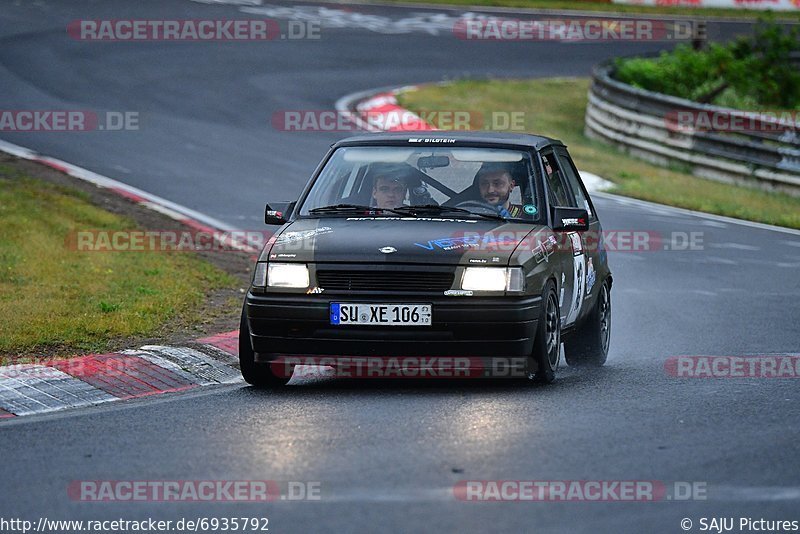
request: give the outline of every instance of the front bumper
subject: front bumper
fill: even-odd
[[[501,358],[529,356],[532,352],[535,334],[542,300],[540,296],[510,297],[432,297],[428,296],[338,297],[314,295],[274,294],[247,294],[246,305],[252,345],[257,361],[264,362],[288,355],[368,356],[455,356]],[[430,327],[335,326],[330,324],[329,311],[331,302],[417,303],[424,302],[433,304],[433,321]]]

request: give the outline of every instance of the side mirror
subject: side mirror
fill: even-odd
[[[272,225],[282,225],[288,222],[296,204],[296,200],[292,202],[280,202],[274,203],[274,208],[270,204],[266,204],[265,211],[265,219],[264,217],[265,224]]]
[[[589,228],[589,218],[587,209],[564,207],[552,207],[553,223],[553,231],[587,231]]]

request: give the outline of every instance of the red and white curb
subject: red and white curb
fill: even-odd
[[[398,95],[404,92],[417,90],[420,86],[410,85],[397,88],[378,89],[354,93],[341,98],[336,103],[336,110],[344,114],[360,128],[373,132],[433,131],[438,130],[416,114],[400,105],[397,100]],[[585,186],[591,192],[603,191],[612,187],[612,183],[595,174],[584,171],[579,171]]]
[[[399,105],[397,101],[397,95],[403,92],[414,90],[419,86],[405,86],[397,88],[377,89],[354,93],[343,97],[336,102],[335,107],[338,112],[346,116],[359,127],[370,132],[377,132],[392,131],[396,132],[407,131],[435,131],[436,129],[413,112]]]
[[[149,345],[137,349],[104,354],[94,354],[33,364],[20,364],[0,367],[0,419],[51,412],[100,404],[112,401],[130,399],[186,390],[214,384],[231,384],[243,381],[239,371],[234,365],[238,362],[238,330],[198,340],[193,347],[180,347]]]
[[[190,347],[177,347],[150,345],[137,349],[104,354],[96,354],[32,364],[19,364],[0,367],[0,419],[4,419],[100,404],[108,402],[186,390],[206,385],[235,383],[243,381],[238,368],[238,330],[198,340]],[[219,231],[232,234],[223,245],[251,253],[259,252],[254,245],[243,241],[235,241],[235,228],[218,220],[176,203],[70,163],[40,154],[33,150],[0,140],[0,150],[19,158],[37,162],[110,191],[147,208],[163,214],[195,230],[217,236]]]

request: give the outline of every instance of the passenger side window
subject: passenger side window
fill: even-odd
[[[590,218],[594,218],[591,205],[581,185],[579,177],[573,163],[567,154],[559,149],[558,154],[558,158],[562,166],[567,181],[577,202],[576,207],[580,207],[586,209]]]
[[[542,162],[545,172],[545,178],[548,184],[550,203],[555,206],[566,207],[578,207],[568,188],[556,157],[553,152],[542,154]]]

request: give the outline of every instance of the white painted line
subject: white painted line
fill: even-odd
[[[756,246],[748,245],[737,243],[713,243],[709,244],[709,248],[726,249],[738,250],[747,251],[759,251],[762,249]]]
[[[706,256],[702,261],[709,263],[728,265],[739,265],[740,262],[732,260],[725,258],[713,256]]]
[[[625,197],[605,192],[596,192],[592,195],[598,197],[625,204],[640,206],[646,208],[656,208],[710,220],[717,221],[770,231],[785,233],[800,236],[800,230],[781,227],[773,225],[744,220],[718,215],[701,212],[682,208],[674,207],[647,201]]]
[[[614,186],[613,182],[608,181],[597,175],[586,171],[578,170],[580,176],[587,190],[592,194],[596,192],[608,189]]]
[[[139,204],[147,208],[160,213],[180,222],[192,220],[216,230],[227,232],[236,231],[235,227],[187,207],[97,173],[61,160],[41,155],[32,150],[0,140],[0,150],[20,158],[50,164],[65,169],[68,175],[92,183],[101,188],[124,191],[143,199]],[[214,238],[223,245],[248,253],[257,253],[261,248],[258,243],[248,241],[246,236],[230,239],[225,244],[219,239]]]
[[[728,224],[710,220],[701,221],[701,225],[712,227],[725,229],[729,227],[729,225]]]
[[[587,9],[566,9],[510,7],[479,5],[461,5],[441,4],[434,2],[387,2],[379,0],[317,0],[316,3],[353,8],[353,6],[376,7],[374,6],[396,9],[410,9],[419,12],[423,10],[453,12],[460,12],[497,13],[507,15],[516,14],[538,16],[556,16],[563,18],[571,16],[605,18],[663,20],[667,21],[680,20],[697,20],[697,15],[685,14],[638,13],[619,11],[602,11]],[[235,7],[254,7],[261,6],[269,0],[189,0],[200,4],[229,5]],[[703,19],[715,22],[744,23],[752,23],[756,20],[743,13],[741,17],[727,15],[704,15]],[[784,24],[799,24],[792,19],[783,16],[787,11],[774,12],[777,22]]]
[[[510,7],[479,5],[460,5],[441,4],[434,2],[384,2],[380,0],[317,0],[317,3],[352,6],[375,6],[395,8],[422,9],[448,11],[470,11],[490,13],[513,14],[546,15],[558,16],[563,18],[567,16],[629,19],[662,20],[668,21],[677,20],[697,20],[697,15],[685,14],[636,13],[620,11],[601,11],[586,9],[566,9]],[[717,22],[740,23],[753,23],[756,19],[744,15],[740,18],[727,15],[712,15],[703,15],[703,20]],[[190,0],[195,2],[206,3],[217,3],[237,5],[246,2],[258,2],[259,6],[264,0]],[[800,24],[793,19],[780,16],[786,12],[773,12],[778,23],[795,25]]]
[[[713,486],[713,500],[755,501],[782,501],[791,500],[796,501],[800,500],[800,487],[784,487],[768,486],[764,487],[752,486]]]
[[[140,204],[154,211],[156,211],[178,221],[183,221],[187,219],[187,217],[181,214],[176,211],[166,207],[154,202],[147,201]]]
[[[36,155],[36,153],[29,149],[0,140],[0,150],[22,159],[33,159]]]
[[[365,502],[382,503],[423,503],[449,501],[458,502],[455,497],[453,487],[433,488],[390,488],[361,488],[337,489],[331,496],[326,495],[325,500],[333,502],[356,502],[361,503]]]
[[[217,219],[203,214],[192,209],[116,180],[64,161],[42,155],[30,149],[0,140],[0,150],[23,159],[45,161],[63,167],[69,175],[94,184],[102,188],[123,190],[169,210],[174,213],[180,214],[181,219],[190,218],[214,228],[226,231],[233,231],[234,227]]]

